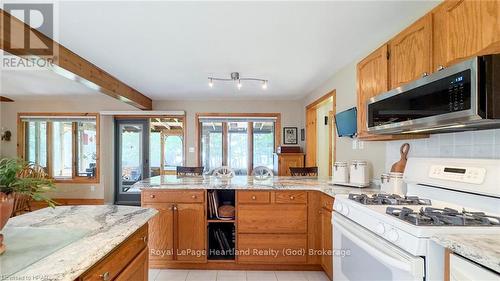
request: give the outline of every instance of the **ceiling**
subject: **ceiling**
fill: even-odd
[[[297,99],[302,98],[324,82],[342,67],[366,54],[437,4],[429,1],[262,2],[218,2],[108,1],[69,1],[58,3],[59,19],[57,41],[154,100],[193,99]],[[215,82],[213,88],[208,87],[207,75],[226,77],[233,71],[238,71],[242,77],[255,77],[269,80],[269,88],[263,91],[258,82],[243,82],[242,90],[237,90],[234,84]],[[36,85],[35,90],[44,85]]]

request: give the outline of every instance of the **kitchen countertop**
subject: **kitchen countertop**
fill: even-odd
[[[460,255],[497,272],[500,273],[500,235],[486,235],[488,234],[480,235],[456,234],[450,234],[448,235],[438,235],[432,238],[432,240],[441,245]]]
[[[185,177],[179,177],[175,175],[164,175],[154,177],[140,181],[133,185],[130,191],[146,189],[240,189],[244,190],[248,189],[267,190],[314,190],[322,192],[333,197],[339,194],[347,194],[352,192],[359,193],[373,193],[380,192],[380,188],[371,188],[373,187],[363,188],[349,187],[331,184],[331,179],[319,179],[311,177],[292,177],[276,176],[263,179],[259,179],[251,176],[237,176],[227,179],[222,179],[211,176]]]
[[[105,205],[97,206],[63,206],[43,209],[16,217],[10,219],[2,232],[5,236],[6,252],[0,256],[0,280],[74,280],[103,258],[143,225],[158,212],[153,209],[127,206]]]

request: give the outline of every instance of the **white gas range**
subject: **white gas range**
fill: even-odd
[[[334,231],[334,249],[348,251],[348,255],[341,257],[334,257],[334,280],[444,280],[444,249],[429,239],[433,236],[440,234],[464,233],[469,234],[500,234],[500,160],[470,159],[410,158],[407,165],[404,179],[408,186],[407,198],[403,197],[382,195],[376,196],[352,193],[348,196],[336,196],[334,206],[335,212],[333,217]]]

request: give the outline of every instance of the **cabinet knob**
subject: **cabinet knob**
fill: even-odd
[[[149,237],[145,236],[140,239],[143,241],[146,245],[148,241],[148,238]]]
[[[425,71],[422,75],[422,77],[427,77],[429,74],[426,72]]]
[[[105,272],[102,274],[98,276],[104,281],[109,281],[110,279],[109,272]]]
[[[173,210],[176,211],[177,209],[177,207],[175,206],[173,206]]]
[[[196,199],[198,197],[196,195],[192,195],[191,197],[192,199]]]
[[[443,65],[439,65],[437,69],[439,71],[443,70],[445,67]]]
[[[293,196],[288,197],[291,199],[289,200],[294,200],[296,198]]]
[[[155,198],[155,196],[156,195],[152,194],[151,193],[150,198]]]
[[[255,195],[251,197],[252,200],[256,200],[256,196]]]

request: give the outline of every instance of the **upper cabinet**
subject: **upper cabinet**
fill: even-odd
[[[496,53],[500,53],[500,1],[485,1],[463,0],[461,1],[447,1],[438,7],[432,14],[434,20],[433,33],[434,38],[433,55],[433,71],[437,70],[442,67],[446,67],[459,61],[476,55]]]
[[[357,119],[358,135],[359,138],[367,138],[371,136],[367,132],[367,127],[366,122],[367,118],[366,111],[366,106],[369,99],[380,93],[388,90],[389,77],[388,74],[388,52],[387,45],[384,45],[357,64],[357,95],[358,121]]]
[[[392,39],[389,43],[390,88],[392,89],[431,73],[432,33],[432,15],[427,15],[416,22]]]
[[[357,80],[358,138],[366,140],[385,140],[424,137],[423,135],[371,135],[367,133],[367,119],[366,104],[369,99],[386,91],[393,89],[460,61],[478,55],[500,53],[500,0],[446,0],[445,1],[397,35],[384,45],[360,61],[357,66]]]

